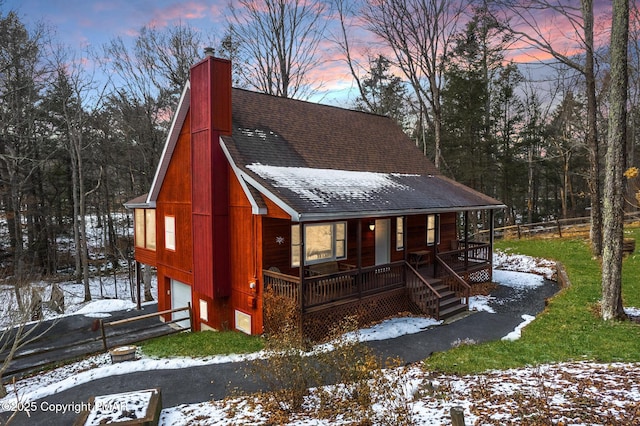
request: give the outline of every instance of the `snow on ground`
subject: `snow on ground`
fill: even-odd
[[[463,407],[468,424],[509,423],[521,423],[525,417],[539,416],[554,423],[581,425],[596,423],[609,424],[623,424],[640,402],[640,364],[565,363],[516,370],[490,372],[480,375],[459,377],[445,375],[431,377],[418,366],[410,368],[405,385],[409,387],[406,395],[417,395],[405,401],[418,424],[450,424],[449,410],[456,406]],[[253,354],[217,356],[199,359],[179,358],[156,360],[138,354],[137,360],[112,365],[108,354],[99,355],[25,379],[18,381],[15,388],[22,401],[33,401],[99,378],[139,371],[184,368],[201,365],[241,361],[265,357],[263,352]],[[160,425],[181,425],[185,424],[214,425],[255,424],[264,421],[264,413],[244,399],[232,410],[227,403],[217,401],[164,408]],[[552,264],[544,260],[498,253],[494,257],[495,267],[509,270],[494,269],[494,281],[521,290],[530,289],[542,285],[542,277],[553,277]],[[359,340],[381,340],[421,331],[440,324],[428,318],[403,317],[389,320],[358,332]],[[69,297],[68,311],[78,314],[92,316],[107,315],[110,311],[133,308],[132,302],[115,299],[104,299],[86,303],[73,303],[79,298]],[[472,310],[492,312],[490,304],[497,302],[490,296],[475,296],[470,301]],[[343,421],[299,418],[291,421],[291,425],[311,425],[348,424],[348,418]],[[109,293],[103,282],[103,295],[113,298],[117,287],[119,295],[127,295],[128,280],[124,280]],[[535,318],[523,315],[523,322],[511,333],[503,338],[510,340],[519,338],[521,330]],[[66,295],[83,294],[76,284],[61,284]],[[8,407],[15,399],[14,388],[9,385],[10,396],[0,400],[0,407]],[[626,308],[627,314],[640,316],[640,308]],[[99,295],[100,287],[93,280],[92,291]],[[0,298],[7,297],[8,290],[0,286]],[[388,404],[377,404],[377,410],[383,410]],[[522,407],[540,407],[524,412]],[[535,274],[525,273],[530,267]],[[579,414],[575,410],[576,405],[580,407]]]
[[[626,308],[624,308],[625,313],[629,316],[632,317],[640,317],[640,308],[630,307]]]
[[[490,296],[479,295],[477,296],[473,296],[469,298],[469,309],[472,311],[479,311],[477,312],[483,311],[491,313],[495,313],[495,310],[490,306],[490,302],[495,299]]]
[[[431,318],[415,317],[402,317],[388,320],[368,328],[359,330],[355,333],[360,341],[371,341],[384,340],[393,338],[408,334],[418,333],[432,327],[442,324],[442,321],[438,321]]]
[[[583,362],[579,363],[566,363],[504,371],[492,371],[479,375],[458,376],[450,375],[439,375],[431,376],[418,365],[408,369],[399,380],[405,385],[393,401],[379,401],[374,406],[374,417],[387,420],[383,424],[393,424],[393,407],[404,404],[409,411],[412,424],[429,425],[451,425],[450,410],[454,407],[460,407],[464,410],[465,424],[565,424],[578,425],[610,424],[633,425],[637,419],[637,408],[640,403],[640,364],[600,364]],[[265,424],[266,414],[252,404],[249,398],[233,400],[233,405],[227,401],[212,401],[169,408],[162,410],[160,425],[175,426],[188,424],[215,425]],[[317,425],[340,425],[353,424],[349,418],[321,419],[314,415],[312,405],[308,403],[309,411],[291,419],[288,425],[294,426]],[[392,376],[389,380],[396,380],[398,376]]]
[[[526,315],[522,315],[523,322],[518,325],[515,330],[503,337],[502,340],[513,341],[517,340],[521,337],[521,333],[524,328],[536,318],[530,315]]]
[[[31,287],[38,291],[45,303],[43,310],[43,319],[47,320],[62,316],[78,314],[96,318],[102,318],[110,316],[109,312],[136,308],[131,296],[136,293],[134,281],[130,280],[128,276],[120,274],[115,277],[111,276],[105,277],[94,277],[89,280],[91,296],[93,300],[89,302],[84,302],[84,285],[72,281],[57,283],[64,295],[65,311],[62,315],[48,308],[46,302],[50,301],[53,284],[42,281],[33,283]],[[0,322],[0,330],[11,325],[12,316],[5,311],[16,305],[13,285],[0,284]],[[152,295],[157,301],[157,285],[155,276],[152,281]],[[28,298],[30,293],[22,291],[23,297]]]
[[[493,281],[502,285],[521,290],[534,288],[542,286],[545,280],[544,276],[523,272],[493,269]]]
[[[531,274],[540,275],[548,279],[552,279],[555,273],[555,262],[545,259],[532,257],[530,256],[509,253],[508,249],[505,251],[496,251],[493,255],[493,265],[495,270],[500,271],[512,271],[525,272]]]

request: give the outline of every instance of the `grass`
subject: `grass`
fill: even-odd
[[[592,258],[587,240],[579,238],[534,239],[496,242],[496,249],[511,253],[517,253],[560,261],[566,268],[571,284],[569,288],[563,290],[551,300],[546,310],[533,322],[523,330],[522,338],[513,342],[499,341],[478,345],[467,345],[442,353],[436,354],[425,361],[427,369],[438,371],[463,374],[477,373],[492,369],[504,369],[555,362],[587,360],[605,362],[640,362],[640,325],[630,321],[618,322],[604,322],[599,317],[598,303],[601,297],[601,269],[599,260]],[[623,264],[623,298],[625,306],[640,307],[640,253],[635,253],[626,258]],[[640,241],[640,228],[625,229],[625,237],[633,237]]]
[[[210,331],[202,331],[195,333],[181,333],[160,337],[146,341],[140,344],[142,352],[146,355],[153,357],[163,358],[178,357],[204,357],[216,355],[239,354],[256,352],[261,350],[264,347],[263,340],[260,336],[250,336],[243,333],[231,331],[218,332]]]

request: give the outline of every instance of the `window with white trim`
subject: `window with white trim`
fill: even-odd
[[[308,265],[347,258],[347,235],[346,222],[333,222],[327,223],[308,224],[304,226],[305,233],[304,236],[305,245],[304,254],[304,264]],[[300,266],[300,225],[292,225],[291,233],[292,267]]]
[[[300,225],[292,225],[291,230],[291,261],[292,267],[296,267],[300,266],[300,248],[301,244],[300,233]]]
[[[431,215],[427,215],[427,232],[426,239],[427,245],[432,245],[436,244],[436,238],[438,233],[436,232],[437,220],[437,215],[433,214]]]
[[[396,251],[400,251],[404,249],[404,218],[402,217],[397,217],[396,220]]]
[[[155,209],[141,209],[135,209],[134,213],[135,233],[135,243],[136,247],[145,248],[151,250],[156,250],[156,240],[155,217]]]
[[[176,249],[175,220],[175,216],[165,216],[165,249],[175,251]]]

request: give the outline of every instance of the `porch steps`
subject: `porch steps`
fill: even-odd
[[[455,292],[451,291],[448,287],[440,283],[432,283],[433,288],[442,296],[439,302],[439,320],[446,320],[461,313],[466,312],[468,308],[467,304],[463,304],[460,298],[456,296]]]
[[[442,280],[430,278],[428,283],[440,294],[439,307],[439,320],[446,320],[468,311],[468,307],[467,304],[463,304],[461,298],[457,297],[455,293],[449,289],[446,285],[442,283]],[[429,312],[424,301],[426,298],[428,289],[424,288],[417,291],[413,294],[413,301],[425,312]]]

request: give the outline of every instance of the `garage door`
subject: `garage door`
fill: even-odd
[[[191,287],[188,285],[173,279],[171,281],[171,308],[174,309],[186,307],[191,303]],[[186,317],[186,320],[177,322],[176,324],[184,328],[190,328],[189,314],[187,310],[183,311],[172,313],[172,320],[178,320]]]

